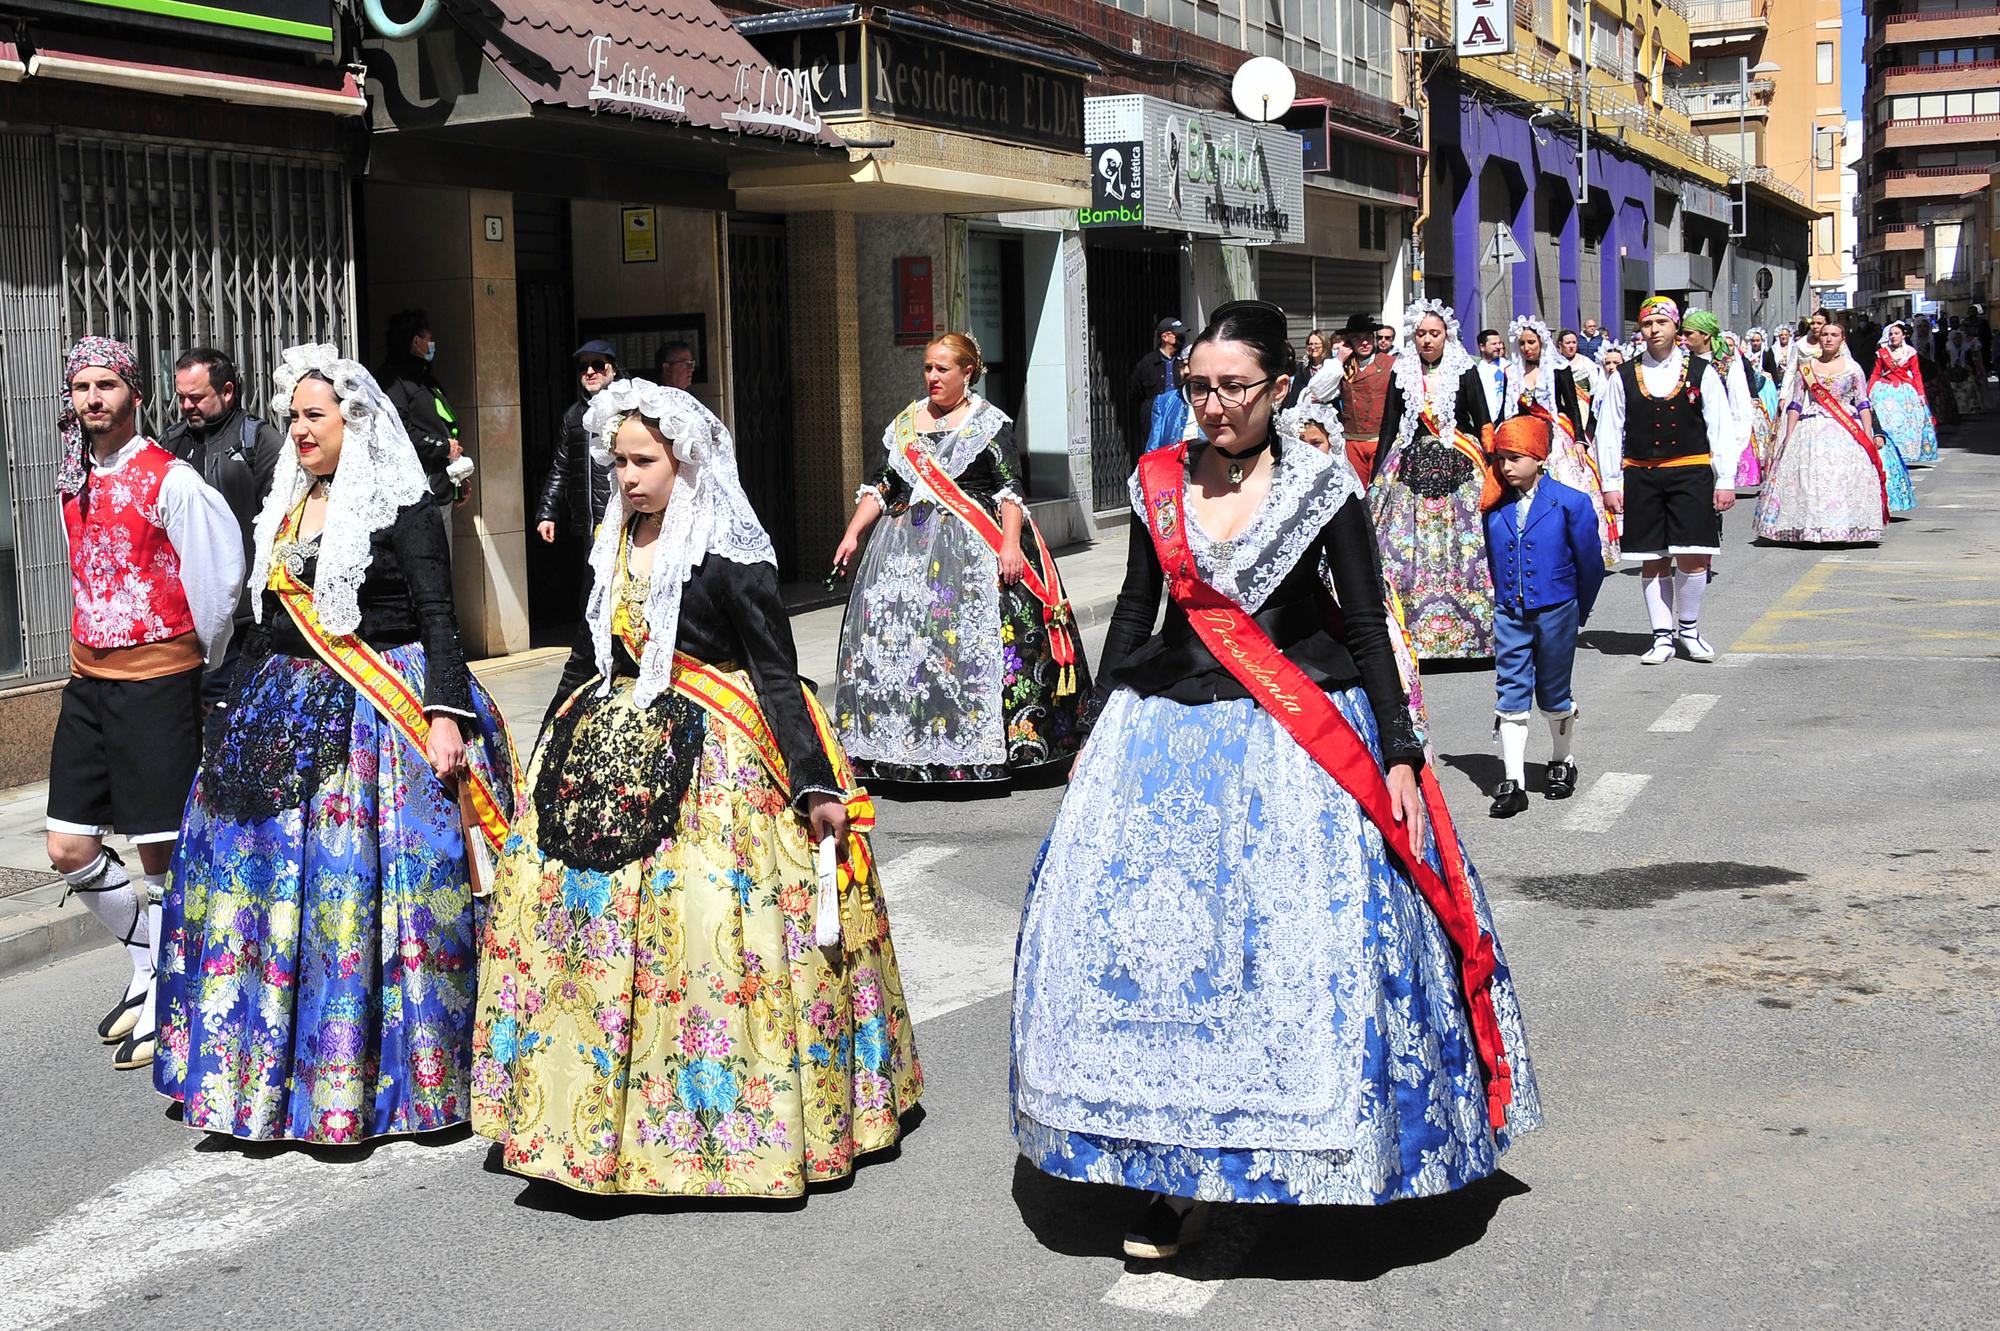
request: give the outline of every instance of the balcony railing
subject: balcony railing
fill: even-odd
[[[1872,63],[1882,46],[1891,42],[1898,43],[1933,39],[1922,29],[1927,25],[1965,22],[1969,20],[2000,20],[2000,6],[1967,6],[1948,10],[1889,15],[1879,19],[1864,48],[1864,60]]]
[[[1743,103],[1741,83],[1736,81],[1679,85],[1686,100],[1687,114],[1693,115],[1726,111],[1735,112],[1741,104],[1747,112],[1760,113],[1769,110],[1758,98],[1771,96],[1775,90],[1775,82],[1765,77],[1749,81],[1751,101]]]
[[[2000,69],[2000,59],[1946,64],[1923,65],[1917,64],[1892,66],[1879,71],[1881,77],[1920,74],[1953,74],[1963,71]]]
[[[1684,15],[1692,32],[1719,27],[1731,27],[1768,21],[1768,0],[1689,0]]]

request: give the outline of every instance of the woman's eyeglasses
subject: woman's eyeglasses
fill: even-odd
[[[1256,381],[1245,383],[1210,384],[1200,380],[1185,380],[1179,386],[1180,396],[1192,407],[1201,407],[1211,395],[1216,396],[1225,408],[1241,408],[1253,395],[1252,391],[1270,383],[1272,378],[1267,377]]]

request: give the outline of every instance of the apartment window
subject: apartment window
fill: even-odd
[[[1818,84],[1827,85],[1834,81],[1835,61],[1835,51],[1834,44],[1830,42],[1821,42],[1816,44],[1816,76]]]
[[[1552,44],[1556,41],[1554,10],[1555,0],[1534,0],[1533,13],[1533,28],[1537,37]]]
[[[1835,168],[1836,147],[1840,131],[1829,128],[1820,127],[1815,129],[1815,164],[1819,170],[1831,170]]]
[[[1582,60],[1586,54],[1585,44],[1586,32],[1585,11],[1587,7],[1585,0],[1568,0],[1567,7],[1568,51],[1574,59]]]
[[[1834,219],[1830,216],[1822,216],[1816,219],[1814,229],[1815,253],[1824,255],[1833,254],[1836,248],[1834,225]]]

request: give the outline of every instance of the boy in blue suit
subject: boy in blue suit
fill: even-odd
[[[1489,453],[1508,490],[1483,517],[1494,590],[1497,687],[1496,724],[1506,775],[1495,793],[1489,814],[1502,819],[1526,810],[1525,758],[1530,707],[1538,703],[1552,734],[1552,753],[1547,768],[1545,799],[1565,799],[1575,791],[1578,770],[1570,750],[1578,711],[1570,691],[1577,636],[1596,599],[1604,574],[1594,509],[1584,494],[1542,474],[1550,447],[1550,426],[1545,417],[1531,414],[1514,417],[1492,429]]]

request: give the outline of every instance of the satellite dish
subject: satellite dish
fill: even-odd
[[[1259,122],[1275,121],[1291,109],[1296,96],[1296,81],[1291,69],[1275,57],[1257,56],[1240,65],[1232,81],[1232,101],[1239,113],[1246,119]]]

